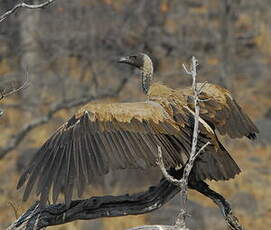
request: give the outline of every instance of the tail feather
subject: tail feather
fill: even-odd
[[[192,172],[195,177],[196,180],[203,180],[207,179],[219,181],[217,180],[227,180],[235,177],[235,175],[239,174],[241,171],[237,164],[236,163],[221,143],[219,143],[219,145],[220,149],[216,151],[210,151],[209,149],[201,155],[198,158],[195,162],[193,167]]]

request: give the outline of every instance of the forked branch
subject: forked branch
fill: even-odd
[[[181,209],[177,219],[175,225],[178,229],[186,229],[185,219],[187,215],[187,201],[188,179],[191,171],[195,160],[200,153],[210,144],[209,142],[205,143],[197,152],[198,133],[199,119],[199,95],[203,89],[198,89],[196,80],[197,74],[197,69],[198,63],[197,59],[193,55],[191,65],[189,71],[184,64],[183,67],[188,75],[191,75],[192,79],[193,100],[195,109],[194,114],[194,124],[192,144],[190,156],[187,163],[184,168],[184,172],[182,178],[179,180],[170,176],[164,166],[161,149],[162,148],[158,147],[158,164],[162,172],[166,179],[168,179],[172,183],[180,187],[181,191]]]

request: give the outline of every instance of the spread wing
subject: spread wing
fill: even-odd
[[[177,139],[180,131],[179,127],[160,104],[153,102],[142,102],[136,103],[94,104],[90,104],[84,107],[67,122],[60,127],[46,142],[36,154],[32,160],[29,167],[21,177],[18,184],[18,189],[27,181],[23,199],[26,200],[29,196],[31,191],[35,190],[38,196],[40,194],[41,205],[47,202],[50,191],[52,191],[53,202],[55,203],[63,186],[65,202],[68,206],[72,198],[73,191],[76,186],[79,196],[83,193],[85,186],[91,182],[93,177],[97,175],[104,175],[110,170],[128,168],[142,168],[156,166],[157,150],[157,145],[162,146],[164,159],[166,166],[175,166],[183,161],[180,152],[183,147]],[[190,140],[186,141],[189,145]]]
[[[198,88],[204,87],[202,89],[201,97],[199,98],[203,100],[200,103],[200,116],[209,123],[212,127],[217,129],[222,135],[228,134],[232,138],[240,138],[246,136],[251,139],[254,139],[259,132],[257,128],[245,112],[243,112],[241,108],[237,103],[232,96],[229,91],[219,86],[207,83],[203,86],[203,83],[197,83]],[[184,95],[189,98],[189,97],[193,95],[191,88],[186,88],[178,93]],[[193,103],[188,99],[188,103],[191,108],[193,108]]]

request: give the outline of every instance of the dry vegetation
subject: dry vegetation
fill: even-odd
[[[14,15],[0,25],[0,79],[10,77],[24,80],[24,69],[27,64],[32,86],[19,94],[2,100],[0,106],[5,112],[0,121],[1,130],[0,139],[1,149],[8,145],[8,140],[26,124],[46,114],[53,103],[59,102],[88,95],[96,96],[115,88],[125,76],[130,78],[118,97],[103,99],[113,101],[132,101],[144,99],[139,87],[138,73],[127,74],[115,61],[118,56],[136,51],[143,51],[150,54],[155,61],[155,78],[174,88],[190,84],[190,80],[183,71],[181,65],[189,60],[193,54],[200,60],[199,81],[208,81],[226,86],[233,92],[238,101],[258,125],[262,133],[256,142],[251,143],[247,140],[237,140],[231,141],[225,137],[223,141],[244,172],[229,182],[210,183],[214,189],[223,194],[233,205],[236,214],[246,229],[256,229],[269,230],[271,223],[271,142],[270,134],[271,126],[271,80],[270,76],[271,38],[271,2],[267,0],[220,1],[212,0],[195,1],[145,0],[91,0],[69,1],[60,0],[45,10],[31,11],[23,10]],[[27,203],[21,203],[21,192],[16,190],[16,183],[21,171],[34,149],[39,147],[59,125],[73,113],[76,108],[71,108],[58,111],[49,122],[32,130],[17,147],[0,160],[0,227],[4,228],[15,219],[15,214],[26,210],[35,199],[35,197]],[[177,203],[176,200],[155,213],[142,216],[105,219],[94,221],[82,221],[51,228],[52,229],[121,229],[150,223],[165,224],[173,223]],[[148,179],[145,172],[118,172],[110,175],[91,186],[85,196],[104,194],[119,194],[143,190],[146,186],[157,182],[161,175],[159,170],[150,170]],[[225,229],[222,218],[211,202],[195,192],[189,192],[189,198],[193,201],[192,210],[200,224],[192,223],[192,229]],[[18,2],[14,0],[0,2],[0,14]],[[207,219],[208,215],[203,213],[211,213],[214,219]]]

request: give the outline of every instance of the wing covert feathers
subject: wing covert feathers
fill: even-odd
[[[251,120],[246,113],[243,112],[241,108],[233,98],[229,91],[219,86],[207,83],[203,88],[200,98],[202,100],[200,103],[200,116],[223,135],[227,134],[232,138],[240,138],[246,136],[250,139],[256,139],[256,134],[260,132],[255,125]],[[183,97],[189,98],[193,95],[191,88],[186,88],[182,90],[179,90],[177,94]],[[194,105],[187,100],[188,105],[193,109]],[[202,85],[202,83],[198,83],[199,89]]]

